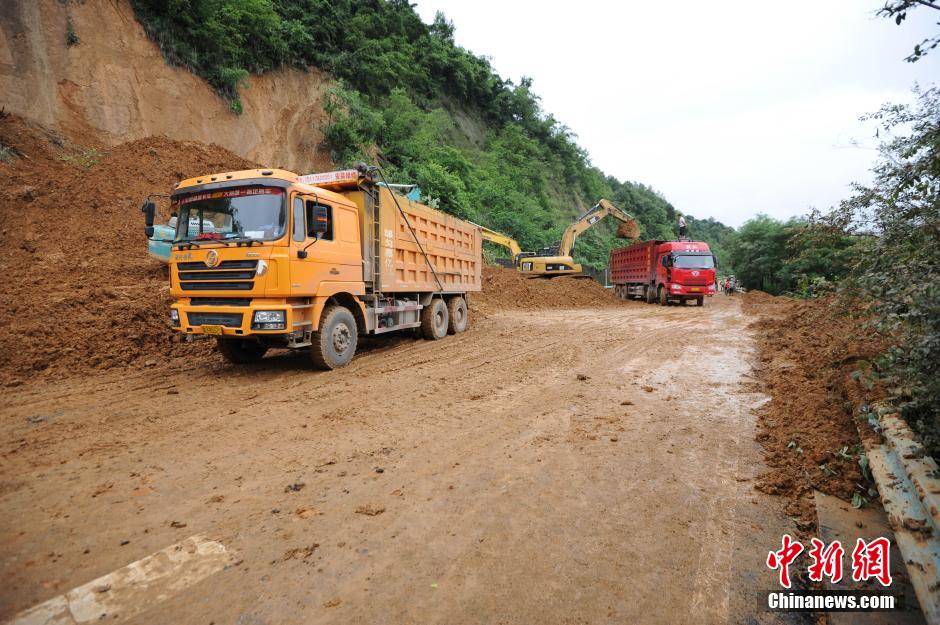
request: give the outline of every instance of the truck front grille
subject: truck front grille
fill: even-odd
[[[203,297],[193,297],[189,299],[192,306],[237,306],[241,307],[250,306],[251,298],[223,297],[219,298]]]
[[[243,315],[242,313],[219,313],[197,312],[188,312],[187,317],[190,325],[194,326],[209,325],[217,325],[237,328],[241,327]]]
[[[257,267],[257,260],[233,260],[231,261],[222,261],[218,266],[210,268],[201,262],[185,262],[177,263],[177,271],[181,289],[185,291],[244,291],[252,289]]]
[[[191,291],[205,291],[228,290],[251,290],[253,286],[253,282],[250,281],[246,282],[181,282],[181,286],[182,290]]]

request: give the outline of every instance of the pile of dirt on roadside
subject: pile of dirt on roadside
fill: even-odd
[[[516,270],[507,268],[486,266],[483,273],[483,292],[470,296],[474,313],[484,317],[497,311],[525,309],[553,309],[592,307],[610,307],[622,305],[621,301],[615,298],[611,290],[606,289],[593,279],[562,276],[551,278],[527,277]]]
[[[750,327],[755,330],[759,353],[756,372],[771,400],[758,413],[758,440],[763,446],[768,470],[759,478],[757,486],[760,491],[788,498],[787,514],[798,518],[800,530],[809,531],[815,527],[816,518],[812,494],[813,489],[851,501],[856,493],[867,499],[870,485],[859,466],[860,436],[878,437],[863,423],[859,424],[854,417],[852,403],[847,400],[845,381],[849,372],[878,352],[879,343],[857,318],[846,315],[834,300],[801,300],[772,296],[762,292],[749,292],[744,297],[744,311],[759,318]]]
[[[4,278],[0,287],[0,383],[17,386],[38,375],[75,374],[98,368],[155,364],[181,353],[208,349],[208,345],[184,344],[174,338],[167,324],[169,299],[167,274],[163,264],[147,255],[140,205],[149,193],[168,193],[176,181],[198,174],[257,166],[217,146],[152,137],[105,149],[98,146],[75,146],[56,134],[7,114],[0,121],[0,144],[12,149],[13,155],[0,163],[0,177],[5,181],[0,193],[0,265]]]

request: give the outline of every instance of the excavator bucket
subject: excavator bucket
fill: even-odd
[[[638,239],[640,235],[640,230],[638,225],[634,219],[633,221],[621,223],[618,227],[616,233],[616,237],[623,239]]]

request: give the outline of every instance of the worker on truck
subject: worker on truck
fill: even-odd
[[[482,238],[478,227],[409,199],[378,183],[379,170],[363,165],[356,169],[301,176],[287,171],[271,169],[228,172],[188,179],[178,184],[171,196],[172,209],[179,214],[169,262],[172,328],[188,337],[215,336],[220,353],[232,363],[257,362],[271,348],[308,349],[315,366],[330,369],[347,365],[355,353],[359,336],[419,327],[425,338],[434,340],[466,330],[469,317],[467,294],[481,289]],[[144,204],[148,237],[153,236],[154,203]]]

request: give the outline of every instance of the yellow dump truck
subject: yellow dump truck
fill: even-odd
[[[259,360],[269,348],[308,349],[315,366],[330,369],[346,365],[354,357],[359,336],[418,327],[425,338],[433,340],[464,331],[468,325],[468,293],[481,290],[482,239],[479,227],[399,195],[376,179],[376,168],[360,165],[357,169],[304,175],[273,169],[227,172],[183,180],[169,196],[177,224],[169,261],[172,304],[169,319],[176,330],[188,336],[213,335],[223,356],[236,364]],[[144,205],[148,237],[152,235],[155,206],[149,199]]]

